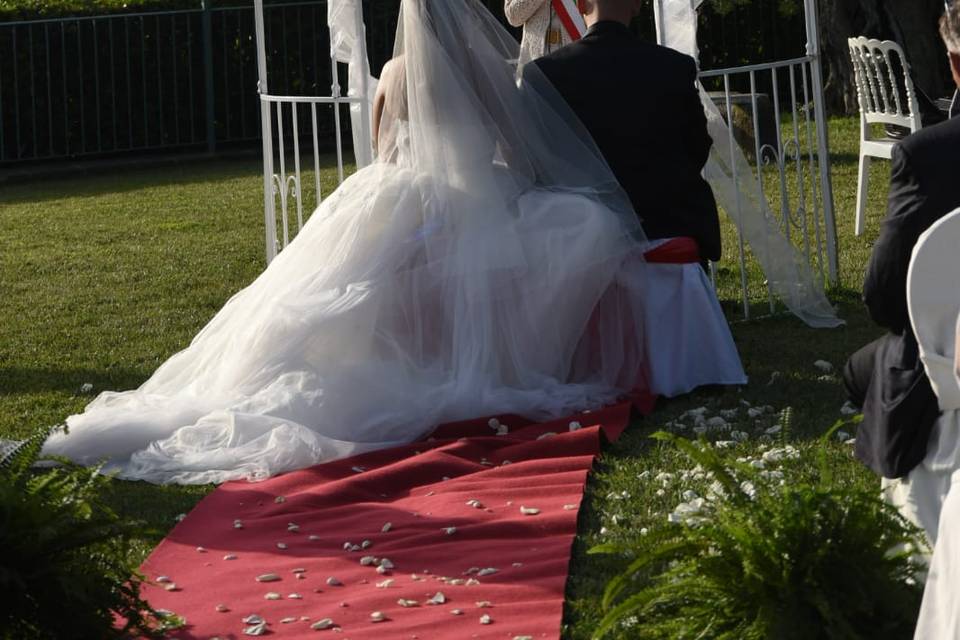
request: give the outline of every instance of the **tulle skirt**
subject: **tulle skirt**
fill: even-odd
[[[452,190],[444,202],[436,202],[437,187],[422,188],[428,178],[394,165],[376,164],[355,174],[324,202],[294,240],[252,284],[231,298],[185,350],[172,356],[136,391],[102,393],[81,414],[68,417],[69,433],[54,435],[44,450],[88,464],[103,461],[122,478],[162,483],[217,483],[238,478],[257,479],[370,450],[398,445],[423,437],[440,423],[509,412],[543,420],[604,404],[645,383],[643,260],[627,259],[637,248],[625,239],[621,223],[597,201],[582,194],[531,189],[484,225],[482,199]]]

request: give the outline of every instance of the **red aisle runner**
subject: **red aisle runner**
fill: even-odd
[[[628,424],[629,404],[620,406],[547,424],[527,424],[520,418],[502,418],[511,433],[497,437],[485,421],[444,426],[428,441],[326,464],[257,483],[231,482],[211,493],[161,542],[141,568],[150,581],[166,575],[176,586],[175,591],[148,585],[144,593],[154,607],[171,610],[185,617],[188,625],[172,638],[240,638],[257,623],[242,621],[252,615],[265,619],[264,635],[295,639],[330,633],[343,640],[411,638],[438,640],[485,638],[559,638],[568,563],[586,476],[599,449],[601,429],[612,441]],[[366,555],[391,561],[390,570],[360,563]],[[310,626],[328,617],[335,626],[320,632]],[[277,574],[279,581],[257,582],[258,575]],[[570,432],[570,421],[580,422],[585,428]],[[348,544],[369,546],[354,552],[344,548]],[[384,621],[372,621],[373,612],[383,613]]]

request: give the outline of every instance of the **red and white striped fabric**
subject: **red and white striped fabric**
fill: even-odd
[[[577,0],[552,0],[553,7],[564,28],[571,40],[575,41],[581,39],[586,32],[587,28]]]

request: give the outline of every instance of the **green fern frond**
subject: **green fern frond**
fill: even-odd
[[[738,463],[703,441],[695,442],[665,433],[655,434],[655,439],[671,444],[718,479],[726,494],[697,525],[665,524],[630,545],[607,545],[592,550],[597,553],[615,553],[634,558],[607,586],[602,601],[606,613],[593,638],[601,638],[619,629],[629,620],[631,637],[658,639],[697,638],[716,640],[799,640],[865,638],[891,639],[909,636],[918,611],[921,592],[914,557],[919,548],[920,532],[874,493],[849,487],[836,479],[826,463],[832,435],[841,425],[836,425],[806,454],[820,465],[797,461],[782,484],[762,483],[759,470]],[[757,484],[749,496],[739,482],[748,480]]]

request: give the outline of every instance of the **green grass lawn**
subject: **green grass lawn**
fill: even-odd
[[[231,295],[251,281],[264,266],[261,165],[256,159],[200,163],[3,187],[0,202],[0,437],[20,437],[81,410],[92,396],[80,394],[81,384],[92,383],[95,391],[135,388],[165,359],[183,347]],[[801,445],[820,435],[838,419],[844,396],[838,377],[825,377],[812,363],[823,358],[839,368],[852,351],[882,333],[871,325],[859,301],[859,284],[884,208],[890,165],[875,162],[865,236],[852,236],[857,164],[858,123],[851,119],[831,120],[831,143],[840,251],[840,285],[830,293],[847,325],[835,330],[811,330],[789,316],[733,324],[733,332],[751,382],[744,389],[708,390],[662,404],[653,417],[639,422],[604,454],[588,487],[568,587],[564,637],[587,638],[599,617],[598,594],[619,566],[615,559],[587,557],[584,551],[597,542],[632,539],[640,529],[664,521],[685,488],[681,482],[665,488],[640,474],[689,467],[673,451],[652,442],[647,436],[693,407],[708,406],[713,411],[738,408],[742,400],[776,409],[769,420],[785,423],[783,439]],[[112,500],[125,512],[166,530],[211,488],[160,487],[116,481]],[[851,458],[849,445],[835,444],[837,472],[852,483],[874,484],[876,480]],[[323,189],[327,194],[336,182],[333,171],[322,174]],[[739,445],[746,456],[760,445],[754,440]]]

